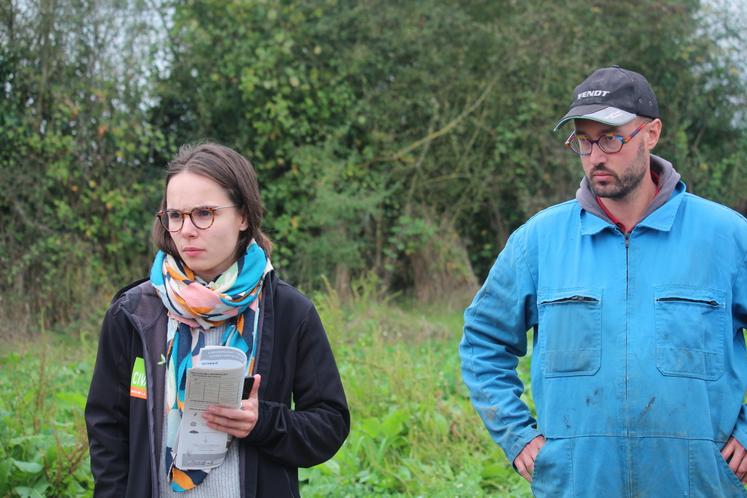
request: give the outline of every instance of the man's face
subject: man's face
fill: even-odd
[[[602,151],[597,144],[593,145],[590,155],[581,156],[583,169],[592,191],[597,196],[614,200],[622,200],[626,198],[640,186],[642,181],[649,173],[649,148],[647,142],[647,129],[652,123],[645,125],[643,129],[629,142],[625,144],[619,152],[610,154]],[[604,134],[611,133],[627,137],[644,121],[639,117],[627,124],[619,127],[614,127],[593,121],[576,119],[575,123],[576,135],[596,140]]]

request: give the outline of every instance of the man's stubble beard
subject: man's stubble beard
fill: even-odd
[[[639,186],[649,170],[646,159],[645,148],[643,142],[641,142],[631,165],[626,168],[620,176],[609,170],[603,167],[598,168],[595,166],[590,173],[592,176],[595,171],[604,171],[612,175],[612,180],[600,188],[597,188],[594,184],[591,177],[587,176],[591,191],[597,196],[601,198],[606,198],[614,200],[620,200],[625,198]]]

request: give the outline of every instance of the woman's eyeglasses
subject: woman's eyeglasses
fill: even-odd
[[[164,229],[170,232],[177,232],[182,229],[185,217],[189,216],[193,225],[199,229],[207,229],[211,227],[215,219],[215,212],[221,209],[236,207],[234,204],[229,206],[207,207],[208,206],[197,207],[188,212],[172,209],[162,210],[156,213],[156,215]]]

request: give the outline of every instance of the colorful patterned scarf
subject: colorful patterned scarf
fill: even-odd
[[[198,277],[181,261],[161,251],[157,253],[151,270],[150,279],[168,312],[166,356],[167,367],[165,399],[167,417],[166,430],[165,466],[171,487],[175,492],[182,492],[194,488],[204,480],[209,471],[179,469],[174,465],[175,453],[174,449],[181,420],[186,386],[186,373],[205,344],[204,330],[226,325],[220,344],[239,348],[247,354],[247,376],[253,372],[258,334],[259,305],[264,277],[273,269],[270,260],[256,242],[252,241],[243,255],[213,282],[207,283]]]

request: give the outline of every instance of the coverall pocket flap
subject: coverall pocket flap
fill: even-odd
[[[722,375],[724,368],[724,342],[726,338],[726,293],[715,289],[700,289],[683,286],[660,286],[655,289],[656,364],[659,371],[664,375],[690,377],[713,381]]]
[[[601,359],[601,334],[602,294],[601,289],[577,288],[575,289],[545,290],[538,293],[539,323],[539,340],[543,371],[546,377],[559,377],[583,375],[593,375],[599,370]]]

